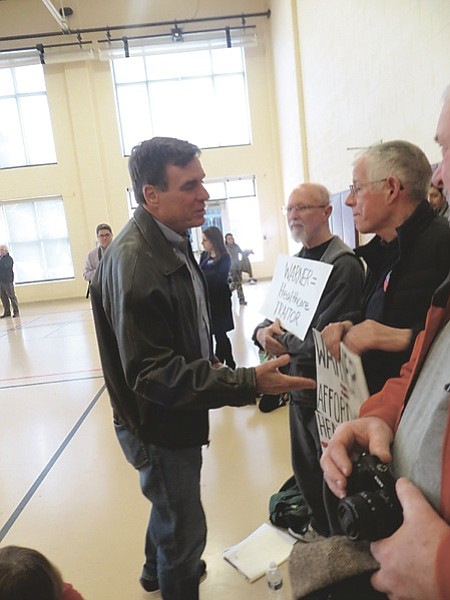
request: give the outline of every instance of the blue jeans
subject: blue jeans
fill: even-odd
[[[123,426],[116,424],[116,435],[127,459],[139,472],[142,492],[152,505],[146,536],[145,547],[146,560],[142,572],[142,577],[149,579],[158,578],[161,593],[164,600],[198,600],[199,574],[200,559],[206,545],[206,521],[200,497],[200,475],[202,463],[202,447],[178,449],[169,449],[142,442]]]

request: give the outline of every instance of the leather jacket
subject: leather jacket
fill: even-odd
[[[202,357],[195,294],[190,273],[185,263],[179,258],[153,218],[143,207],[139,205],[133,217],[112,242],[95,273],[91,286],[91,298],[97,337],[105,380],[113,408],[115,421],[127,427],[142,440],[169,448],[182,448],[202,445],[208,442],[209,428],[208,409],[226,405],[239,406],[255,403],[256,383],[254,368],[242,369],[214,368],[209,360]],[[194,260],[196,270],[202,273]]]

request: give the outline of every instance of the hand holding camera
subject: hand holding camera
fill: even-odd
[[[344,534],[353,540],[363,540],[374,541],[388,537],[394,533],[401,525],[403,521],[403,511],[395,490],[396,480],[392,474],[388,465],[382,462],[375,456],[364,453],[354,461],[352,472],[347,481],[347,496],[340,501],[338,507],[338,519]]]

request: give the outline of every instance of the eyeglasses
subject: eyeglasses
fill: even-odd
[[[376,180],[363,183],[351,184],[349,185],[350,193],[354,196],[364,187],[368,186],[369,185],[387,181],[387,177],[382,179]]]
[[[283,206],[282,209],[282,213],[285,215],[291,214],[293,212],[296,214],[300,214],[306,210],[319,208],[323,208],[329,206],[329,204],[311,205],[301,205],[297,205],[287,206]]]

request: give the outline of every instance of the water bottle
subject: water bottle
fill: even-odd
[[[285,600],[285,596],[283,588],[283,582],[282,575],[275,561],[271,561],[266,573],[266,577],[269,593],[268,598],[272,600]]]

